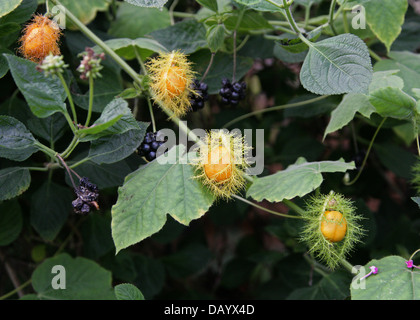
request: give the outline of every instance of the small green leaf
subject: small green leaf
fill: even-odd
[[[389,256],[378,260],[372,260],[362,268],[363,272],[354,278],[350,288],[352,300],[420,300],[420,291],[416,290],[420,285],[420,270],[407,268],[405,259],[399,256]],[[378,273],[370,275],[362,283],[360,278],[364,275],[369,273],[371,265],[378,268]]]
[[[93,21],[97,15],[98,11],[106,11],[108,8],[110,2],[107,0],[91,0],[87,1],[81,0],[60,0],[61,4],[68,10],[74,14],[82,23],[86,25]],[[77,26],[67,19],[66,22],[66,28],[72,30],[78,30]],[[50,8],[54,8],[54,4],[49,2]]]
[[[198,3],[204,7],[205,7],[215,12],[218,12],[218,5],[217,1],[213,0],[197,0]]]
[[[403,25],[405,16],[408,6],[407,0],[371,0],[363,3],[366,10],[366,20],[371,29],[381,42],[384,43],[388,51],[390,51],[391,45],[397,38],[401,32],[401,26]]]
[[[352,121],[354,117],[357,112],[361,113],[365,117],[369,118],[372,113],[375,112],[375,108],[371,104],[367,95],[356,93],[349,93],[343,97],[343,99],[337,107],[331,114],[331,118],[329,123],[325,131],[324,135],[324,139],[328,134],[339,130]]]
[[[295,37],[295,38],[290,39],[284,38],[279,41],[275,41],[279,45],[284,49],[292,53],[300,53],[308,50],[308,46],[300,39]],[[314,30],[308,34],[307,39],[313,42],[315,42],[321,34],[321,29],[316,29]]]
[[[57,235],[66,221],[72,207],[71,203],[73,199],[71,189],[51,182],[45,182],[36,190],[32,196],[30,216],[31,224],[44,240],[53,240]]]
[[[124,159],[134,153],[143,140],[146,133],[146,130],[149,124],[147,123],[138,122],[138,126],[135,128],[129,128],[121,133],[113,135],[109,137],[101,137],[91,142],[91,147],[89,153],[89,158],[94,162],[98,164],[102,164],[104,163],[109,164],[117,162]]]
[[[123,0],[126,1],[128,3],[138,6],[143,7],[162,8],[166,3],[169,0]]]
[[[135,6],[125,2],[121,2],[118,8],[116,19],[112,21],[108,32],[115,38],[125,38],[136,39],[140,37],[143,37],[153,31],[165,28],[171,25],[171,21],[168,9],[164,7],[160,9],[154,8],[147,8]]]
[[[0,201],[7,200],[11,199],[18,196],[24,192],[28,189],[30,185],[31,179],[30,173],[28,169],[21,167],[11,167],[11,168],[0,169]]]
[[[265,0],[235,0],[236,3],[246,6],[250,9],[256,10],[259,11],[263,11],[276,12],[284,10],[282,9],[278,6],[272,4]],[[277,5],[281,5],[283,4],[282,0],[272,0],[272,2],[279,4]]]
[[[371,92],[377,89],[383,88],[386,87],[394,87],[402,90],[404,87],[404,80],[395,74],[399,72],[399,70],[388,70],[386,71],[378,71],[373,73],[373,76],[372,81],[369,87],[369,92]]]
[[[349,275],[346,273],[337,271],[330,274],[325,274],[320,281],[309,287],[303,288],[299,288],[293,291],[287,298],[289,300],[343,300],[349,296],[350,292],[348,287],[349,279]]]
[[[229,30],[235,30],[243,32],[246,32],[254,30],[269,30],[274,28],[268,22],[261,14],[254,11],[244,11],[243,15],[239,24],[237,25],[240,18],[240,14],[234,15],[230,15],[224,22],[225,27]]]
[[[390,59],[384,59],[376,63],[374,67],[374,71],[379,71],[400,70],[395,75],[403,79],[404,83],[404,92],[410,95],[413,94],[412,91],[413,88],[420,88],[420,55],[415,53],[405,51],[403,52],[390,52],[388,55]]]
[[[179,146],[168,151],[167,158],[167,164],[162,164],[158,162],[161,157],[139,169],[127,177],[123,186],[118,189],[118,201],[112,208],[112,233],[117,252],[129,246],[139,242],[159,231],[164,225],[166,221],[166,215],[170,214],[175,220],[185,225],[205,214],[214,201],[214,197],[204,188],[198,180],[194,179],[194,167],[189,164],[184,164],[180,159],[184,157],[185,147]]]
[[[369,100],[371,104],[375,107],[377,113],[384,117],[390,117],[398,119],[410,119],[415,112],[416,102],[413,98],[400,89],[393,87],[386,87],[377,89],[369,93]]]
[[[299,158],[295,164],[291,165],[286,169],[265,177],[259,178],[255,178],[247,193],[247,197],[252,197],[254,200],[261,201],[265,199],[271,202],[280,202],[285,199],[291,199],[297,197],[302,197],[311,192],[321,185],[323,181],[322,173],[333,172],[344,172],[355,169],[354,162],[348,163],[341,159],[337,161],[308,162],[303,158]]]
[[[186,54],[191,54],[199,49],[207,47],[206,30],[202,23],[200,23],[195,20],[184,20],[174,25],[163,29],[154,31],[149,34],[152,38],[168,49],[169,51],[176,50],[180,50]]]
[[[38,150],[35,144],[36,140],[33,136],[22,123],[14,118],[7,116],[0,116],[0,156],[11,160],[18,161],[23,161],[29,158],[32,154]]]
[[[105,41],[106,44],[119,55],[128,60],[131,60],[136,58],[135,50],[137,50],[143,61],[153,53],[167,52],[168,50],[155,40],[146,38],[128,39],[130,38],[119,38]],[[104,51],[101,48],[96,46],[93,48],[95,52],[100,53]]]
[[[144,297],[140,290],[135,286],[131,284],[125,283],[126,284],[121,284],[117,285],[114,289],[117,300],[144,300]]]
[[[21,4],[22,0],[1,0],[0,3],[0,17],[2,17],[13,11],[15,9]]]
[[[4,246],[8,245],[17,239],[22,229],[23,221],[21,210],[19,203],[16,201],[9,201],[0,203],[0,246]]]
[[[63,87],[60,81],[57,77],[47,77],[36,69],[36,63],[8,54],[4,54],[4,55],[8,61],[11,72],[15,82],[25,98],[33,114],[41,118],[47,117],[57,112],[65,112],[66,108],[66,104],[64,102],[67,96]]]
[[[225,38],[225,29],[223,25],[216,24],[208,28],[206,35],[209,48],[212,52],[217,52],[223,46]]]
[[[104,136],[122,133],[132,129],[138,129],[139,127],[137,123],[132,114],[127,102],[123,99],[117,98],[109,103],[105,108],[98,119],[88,128],[82,129],[79,130],[79,134],[82,136],[81,141],[89,141],[97,139]]]
[[[303,87],[309,91],[318,94],[326,94],[330,95],[334,94],[353,93],[366,93],[372,78],[372,67],[368,49],[365,43],[361,39],[354,35],[350,34],[343,34],[320,41],[316,43],[311,43],[309,51],[306,57],[300,73],[300,77]]]
[[[38,266],[32,275],[32,285],[36,293],[38,299],[45,300],[115,300],[114,291],[112,287],[112,274],[93,261],[80,257],[73,258],[69,255],[65,253],[45,260],[42,264]],[[56,289],[51,285],[56,282],[60,285],[65,286],[65,289]],[[63,269],[53,272],[55,266],[62,266]],[[65,278],[65,283],[61,282]]]

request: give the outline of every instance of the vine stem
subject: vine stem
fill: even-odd
[[[343,258],[339,260],[341,261],[340,262],[345,269],[351,273],[353,272],[353,265],[348,262],[348,261]]]
[[[420,249],[416,250],[410,257],[409,260],[412,260],[415,254],[418,254],[416,253],[420,252]]]
[[[334,26],[334,10],[336,6],[336,0],[332,0],[331,3],[329,14],[329,18],[328,23],[330,25],[332,32],[333,30],[334,35],[337,35],[337,32]]]
[[[296,216],[282,213],[268,209],[257,204],[242,197],[237,195],[233,195],[233,197],[241,201],[257,208],[266,212],[279,216],[286,218],[303,219],[305,218],[301,216]]]
[[[58,76],[67,95],[71,109],[74,123],[77,124],[77,115],[73,99],[71,93],[67,84],[62,74],[58,72]]]
[[[146,98],[148,105],[150,115],[153,131],[154,132],[156,132],[156,127],[154,114],[152,104],[148,95]],[[140,54],[137,47],[135,47],[135,51],[136,57],[140,66],[141,70],[144,75],[147,75],[148,73]]]
[[[32,279],[30,279],[18,287],[11,291],[0,297],[0,301],[8,298],[19,292],[23,289],[25,288],[32,283]]]
[[[359,178],[366,164],[368,157],[373,146],[375,140],[381,128],[385,122],[387,118],[384,118],[376,130],[371,140],[365,156],[360,169],[358,173],[354,179],[352,181],[348,182],[344,181],[344,184],[348,186],[349,186],[355,183]]]
[[[215,52],[211,52],[211,55],[209,63],[206,70],[201,79],[200,82],[203,82],[206,77],[207,76],[210,69],[213,63],[215,54],[216,54]]]
[[[420,146],[419,137],[417,134],[416,139],[417,146],[418,154],[420,157]]]
[[[222,128],[226,128],[232,125],[233,124],[243,120],[247,118],[267,112],[276,111],[284,109],[297,107],[301,106],[315,102],[322,100],[328,97],[327,95],[323,95],[325,96],[321,96],[311,99],[305,100],[305,101],[287,104],[264,109],[254,111],[241,116],[236,118],[229,122],[225,124]]]
[[[92,76],[90,76],[89,79],[89,105],[87,117],[85,125],[85,127],[88,127],[90,123],[92,112],[93,107],[94,89],[94,80]]]

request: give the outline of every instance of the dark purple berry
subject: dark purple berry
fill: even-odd
[[[192,84],[191,87],[192,92],[190,94],[189,98],[191,106],[191,110],[193,111],[197,111],[205,107],[205,101],[207,101],[209,97],[208,94],[208,85],[205,83],[199,81],[199,80],[195,79]]]
[[[246,94],[246,83],[244,82],[237,82],[231,83],[228,79],[224,78],[226,79],[222,79],[222,86],[220,90],[219,91],[219,95],[221,96],[221,100],[223,104],[228,105],[237,105],[240,101],[244,99]]]
[[[99,190],[97,186],[89,181],[89,178],[84,177],[79,180],[79,186],[75,190],[77,197],[72,203],[73,208],[75,213],[82,214],[88,214],[93,208],[100,209],[97,202],[99,195]]]
[[[156,132],[148,132],[145,137],[143,142],[138,149],[138,152],[140,156],[145,157],[147,161],[152,161],[156,158],[157,152],[157,151],[161,145],[162,146],[166,141],[165,137],[160,134],[162,133]]]

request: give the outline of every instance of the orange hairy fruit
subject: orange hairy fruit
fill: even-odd
[[[347,224],[346,220],[340,212],[336,211],[325,211],[321,225],[321,231],[326,239],[332,242],[338,242],[344,239],[347,229]]]
[[[51,53],[54,55],[60,55],[60,50],[58,45],[58,41],[61,35],[61,32],[57,24],[53,21],[46,17],[41,15],[36,15],[33,19],[30,24],[27,25],[23,31],[24,33],[20,40],[21,45],[19,49],[20,52],[25,58],[34,62],[41,62],[45,57]]]
[[[207,177],[218,182],[222,182],[229,179],[232,175],[232,168],[231,155],[229,150],[225,147],[219,146],[211,151],[208,155],[208,163],[204,164],[204,170]]]
[[[187,79],[186,76],[186,72],[181,68],[177,66],[171,66],[169,69],[162,72],[162,78],[165,88],[169,95],[173,97],[175,96],[179,96],[183,93],[186,88]]]

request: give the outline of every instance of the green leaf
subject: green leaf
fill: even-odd
[[[303,158],[299,158],[295,164],[291,165],[286,169],[262,178],[255,178],[247,193],[247,197],[251,197],[257,201],[261,201],[265,199],[271,202],[280,202],[285,199],[291,199],[295,197],[302,197],[311,192],[321,185],[323,181],[322,173],[333,172],[344,172],[355,169],[354,162],[348,163],[341,159],[337,161],[308,162]]]
[[[142,7],[146,7],[161,8],[166,4],[168,0],[123,0],[126,1],[128,3],[138,6]]]
[[[45,300],[114,300],[115,296],[112,286],[112,274],[93,261],[80,257],[73,258],[67,254],[61,254],[54,257],[47,259],[40,265],[36,269],[32,275],[32,285],[36,293],[38,299]],[[52,272],[54,266],[62,266],[65,271],[65,283],[57,282],[61,285],[65,285],[65,289],[54,289],[51,284],[57,281],[53,278],[63,276],[60,270],[56,274]]]
[[[324,135],[324,139],[328,134],[339,130],[345,126],[352,121],[354,117],[357,112],[361,113],[364,117],[370,118],[371,113],[375,112],[375,108],[371,104],[367,95],[356,93],[349,93],[343,97],[343,99],[337,107],[331,114],[331,118],[329,123],[325,131]]]
[[[118,38],[125,38],[136,39],[140,37],[143,37],[147,34],[153,31],[165,28],[171,25],[170,15],[168,11],[165,7],[161,9],[151,8],[145,8],[132,5],[128,3],[121,3],[119,6],[116,19],[112,21],[108,31],[111,36]]]
[[[0,246],[4,246],[8,245],[17,239],[22,229],[23,221],[21,209],[19,203],[16,201],[10,201],[0,203]]]
[[[314,4],[318,4],[322,2],[324,0],[295,0],[295,3],[298,4],[303,5],[301,6],[309,7],[313,5]]]
[[[29,170],[25,168],[21,167],[11,167],[11,168],[0,169],[0,201],[7,200],[11,199],[20,195],[26,191],[30,187],[31,178]]]
[[[378,71],[373,73],[372,81],[369,87],[369,92],[371,92],[377,89],[383,88],[386,87],[394,87],[402,90],[404,87],[404,83],[403,79],[395,75],[395,74],[399,72],[399,70],[388,70],[386,71]]]
[[[259,11],[264,11],[275,12],[284,10],[279,7],[272,4],[265,0],[235,0],[236,3],[246,6],[250,9],[253,9]],[[284,3],[280,0],[272,0],[272,2],[274,2],[280,5]]]
[[[22,0],[0,0],[0,17],[2,17],[13,11],[15,9],[21,4]]]
[[[356,278],[354,278],[350,288],[352,300],[420,300],[420,292],[415,289],[420,287],[420,274],[419,270],[407,268],[405,259],[399,256],[389,256],[379,260],[373,259],[361,269],[365,271],[359,274]],[[364,283],[360,283],[360,277],[370,272],[370,266],[374,266],[378,268],[378,274],[373,274],[366,278]]]
[[[225,38],[225,29],[223,25],[217,24],[208,28],[206,35],[208,45],[211,52],[216,52],[223,47],[224,42]]]
[[[45,182],[32,194],[30,216],[31,224],[44,240],[53,240],[57,235],[66,221],[70,211],[71,211],[72,193],[70,188],[67,188],[52,182]]]
[[[167,164],[160,164],[159,159],[167,155],[163,155],[154,161],[142,167],[127,177],[123,186],[118,189],[118,201],[112,208],[112,233],[117,252],[129,246],[139,242],[157,232],[163,227],[166,221],[166,215],[170,214],[173,218],[184,225],[188,225],[192,220],[197,219],[204,215],[214,201],[213,196],[194,178],[194,169],[192,165],[183,163],[185,159],[185,146],[178,146],[168,151],[167,158]]]
[[[117,285],[114,289],[117,300],[144,300],[144,297],[140,290],[135,286],[131,284],[125,283],[126,284],[121,284]]]
[[[224,24],[228,30],[235,30],[243,32],[246,32],[254,30],[269,30],[274,28],[268,22],[261,14],[254,11],[245,11],[242,17],[239,25],[237,27],[238,19],[240,19],[239,13],[238,15],[230,15],[224,22]]]
[[[412,88],[420,88],[420,55],[410,52],[403,51],[405,52],[390,52],[388,55],[390,59],[384,59],[376,63],[373,70],[377,71],[400,70],[395,75],[403,79],[404,83],[404,92],[410,95],[412,94]]]
[[[79,130],[79,134],[82,136],[81,141],[89,141],[97,139],[104,136],[123,133],[129,130],[135,129],[139,129],[139,125],[133,116],[131,110],[128,106],[128,104],[125,100],[117,98],[110,102],[105,108],[98,119],[88,128]]]
[[[371,104],[375,107],[377,113],[384,117],[390,117],[398,119],[410,119],[415,112],[416,102],[413,98],[400,89],[393,87],[383,87],[375,90],[369,94],[369,100]]]
[[[108,163],[107,164],[118,162],[133,154],[142,142],[149,124],[138,122],[138,127],[134,129],[130,129],[119,134],[115,134],[110,137],[102,137],[92,141],[88,157],[94,162],[98,164]]]
[[[397,38],[401,32],[401,26],[403,25],[405,16],[408,6],[407,0],[372,0],[364,3],[363,4],[366,10],[366,20],[371,29],[381,42],[384,43],[388,51],[390,51],[391,45]]]
[[[23,161],[29,158],[32,154],[38,150],[35,145],[36,141],[33,136],[22,123],[14,118],[7,116],[0,116],[0,156],[11,160],[18,161]]]
[[[300,74],[301,82],[305,89],[314,93],[327,95],[349,93],[366,93],[372,78],[372,67],[368,49],[365,43],[361,39],[354,35],[350,34],[342,34],[319,42],[310,44],[310,48],[303,65]]]
[[[66,104],[64,102],[66,98],[66,93],[60,81],[57,77],[47,77],[36,69],[36,63],[8,54],[4,54],[8,61],[11,72],[15,82],[25,98],[33,114],[41,118],[47,117],[57,112],[65,112],[66,108]]]
[[[292,36],[292,39],[284,38],[280,39],[280,41],[276,41],[276,43],[282,47],[284,49],[292,53],[300,53],[308,50],[308,46],[300,39],[295,37],[293,38]],[[309,40],[313,42],[315,42],[321,34],[321,29],[316,29],[308,33],[307,38]]]
[[[215,12],[218,12],[218,5],[217,1],[213,0],[197,0],[198,3],[204,7],[205,7]]]
[[[287,298],[289,300],[343,300],[349,296],[350,292],[348,286],[349,281],[349,277],[347,273],[341,272],[335,272],[333,273],[324,275],[320,281],[310,287],[304,288],[299,288],[293,291]]]
[[[146,299],[151,299],[162,290],[165,284],[166,277],[166,273],[163,264],[160,260],[155,259],[142,255],[137,254],[133,256],[134,265],[136,272],[137,270],[138,275],[133,283],[141,290]],[[117,257],[124,253],[124,251],[117,255]]]
[[[106,44],[119,55],[127,60],[131,60],[136,58],[135,50],[137,50],[143,61],[153,53],[167,52],[168,50],[155,40],[144,38],[131,39],[127,38],[121,38],[117,39],[113,39],[105,41]],[[95,52],[100,53],[104,51],[101,48],[97,46],[94,47]]]
[[[27,124],[29,130],[34,134],[44,139],[50,143],[51,141],[55,142],[59,140],[65,133],[68,128],[68,123],[63,114],[59,113],[56,113],[46,118],[38,118],[32,115],[32,117],[28,119]]]
[[[200,23],[195,20],[184,20],[164,29],[154,31],[149,34],[152,38],[168,49],[170,51],[175,50],[179,50],[187,54],[191,54],[199,49],[207,47],[206,30],[202,23]]]
[[[82,23],[86,25],[93,21],[97,15],[98,11],[102,12],[107,10],[110,2],[107,0],[91,0],[87,1],[83,0],[60,0],[61,4],[67,9],[75,15]],[[66,22],[66,28],[70,30],[78,30],[77,26],[67,19]],[[50,8],[54,8],[54,4],[49,3]],[[62,12],[59,13],[63,14]]]
[[[87,219],[81,226],[81,232],[83,239],[83,255],[88,258],[95,260],[103,256],[114,249],[114,246],[111,235],[111,229],[110,225],[111,221],[110,215],[92,214]],[[96,181],[92,179],[95,183],[96,185]]]
[[[420,209],[420,197],[411,197],[411,198],[419,207]]]

